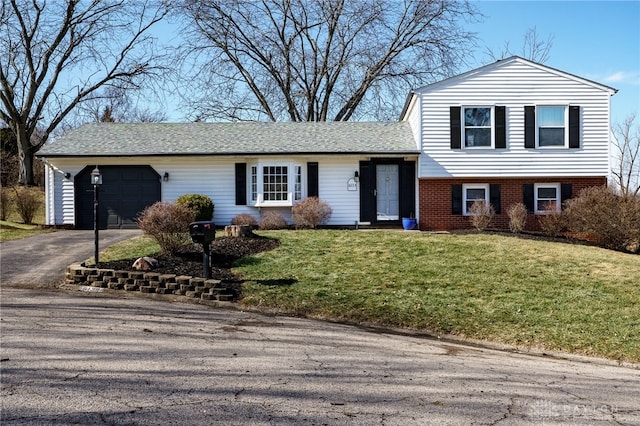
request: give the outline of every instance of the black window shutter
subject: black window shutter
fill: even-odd
[[[495,149],[502,149],[506,148],[506,110],[505,106],[497,106],[494,108],[495,112]]]
[[[451,149],[461,149],[461,107],[450,107],[450,145]]]
[[[247,205],[247,163],[235,163],[235,205]]]
[[[501,214],[501,194],[500,185],[498,184],[491,184],[490,187],[490,203],[493,207],[495,211],[496,214]]]
[[[319,197],[319,192],[318,169],[318,162],[307,162],[307,197]]]
[[[534,203],[535,203],[534,194],[534,184],[523,184],[523,202],[526,207],[527,211],[531,213],[535,212],[535,208]]]
[[[415,175],[415,161],[403,161],[401,164],[400,189],[400,212],[402,217],[415,217],[415,184],[416,180]]]
[[[452,214],[459,215],[463,214],[462,203],[463,203],[462,190],[462,184],[451,185],[452,210]]]
[[[535,148],[535,106],[525,106],[525,148]]]
[[[561,205],[564,205],[565,201],[571,198],[572,196],[572,184],[564,183],[562,184],[561,185]]]
[[[371,161],[360,161],[359,169],[360,203],[360,221],[365,222],[372,222],[375,218],[375,199],[373,193],[374,188],[372,184],[372,175],[374,167]]]
[[[580,148],[580,106],[569,106],[569,148]]]

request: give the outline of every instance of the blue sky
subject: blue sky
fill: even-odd
[[[529,28],[534,28],[541,39],[553,38],[550,55],[545,65],[616,88],[619,92],[612,97],[612,124],[620,121],[635,111],[640,117],[640,0],[624,1],[489,1],[478,0],[474,4],[486,17],[481,23],[471,25],[469,29],[477,33],[479,40],[479,54],[475,59],[478,66],[487,62],[487,56],[482,54],[485,46],[498,53],[503,50],[505,42],[509,42],[510,48],[518,53],[522,47],[524,35]]]
[[[640,118],[640,0],[614,1],[567,1],[471,0],[473,4],[484,16],[481,22],[468,24],[468,30],[477,34],[477,54],[468,59],[468,67],[461,67],[461,73],[493,61],[486,53],[487,47],[499,55],[507,41],[514,54],[520,54],[525,33],[534,27],[540,39],[553,38],[549,57],[545,65],[612,87],[619,92],[612,97],[612,124],[622,121],[628,114],[636,112]],[[184,120],[175,104],[176,100],[169,100],[168,116],[171,121]],[[158,26],[161,38],[179,37],[173,25]]]

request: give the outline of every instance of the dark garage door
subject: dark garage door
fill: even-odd
[[[99,188],[99,229],[109,229],[132,228],[136,227],[135,219],[144,208],[160,200],[161,194],[161,184],[160,177],[156,171],[149,166],[98,166],[102,176],[103,183]],[[86,166],[75,178],[75,198],[76,228],[81,229],[93,229],[93,205],[94,193],[90,178],[91,172],[96,166]]]

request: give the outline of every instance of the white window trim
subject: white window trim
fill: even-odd
[[[538,196],[538,188],[554,188],[556,191],[556,212],[561,211],[561,183],[538,183],[534,185],[534,210],[535,214],[550,214],[554,212],[547,210],[538,210],[538,204],[539,199]]]
[[[300,199],[304,199],[306,191],[306,177],[302,163],[282,161],[259,161],[250,164],[248,168],[249,174],[247,181],[248,185],[249,201],[248,205],[256,207],[290,207],[300,201],[294,199],[295,195],[296,173],[296,167],[299,167],[301,172],[301,190]],[[264,200],[264,186],[263,175],[264,167],[287,167],[287,200],[267,201]],[[253,199],[252,176],[253,167],[256,167],[257,175],[257,196],[255,200]]]
[[[461,114],[460,120],[461,128],[461,148],[464,150],[474,150],[491,149],[495,149],[495,110],[494,106],[486,105],[462,105],[460,114]],[[490,132],[491,146],[474,146],[468,147],[466,144],[466,130],[467,126],[465,126],[465,108],[489,108],[491,117]]]
[[[488,203],[490,202],[489,196],[490,186],[489,184],[463,184],[462,191],[462,198],[463,216],[470,216],[470,214],[467,210],[467,189],[483,189],[485,192],[485,202]]]
[[[536,105],[535,121],[535,141],[537,149],[567,149],[569,146],[569,134],[568,130],[569,124],[569,105],[563,104],[546,104],[542,105]],[[564,108],[564,145],[552,145],[540,146],[539,141],[539,115],[539,108],[543,108],[546,107],[560,107]]]

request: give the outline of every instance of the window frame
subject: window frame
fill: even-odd
[[[537,149],[565,149],[569,148],[569,105],[555,104],[546,104],[544,105],[536,105],[535,114],[535,140]],[[563,108],[563,145],[540,145],[540,117],[541,115],[540,110],[544,108]],[[545,126],[549,128],[558,128],[551,126]]]
[[[485,149],[495,149],[495,110],[493,105],[462,105],[460,109],[461,111],[460,123],[461,133],[461,148],[464,149],[474,150]],[[474,108],[478,108],[489,109],[490,117],[490,126],[467,126],[465,120],[465,113],[466,109],[471,109]],[[467,146],[466,130],[474,128],[481,129],[489,128],[490,141],[490,145],[482,146]]]
[[[480,184],[462,184],[462,216],[472,216],[468,211],[467,207],[467,203],[469,200],[467,197],[467,190],[472,189],[484,189],[485,198],[484,199],[486,203],[490,203],[490,184],[484,184],[478,183]]]
[[[305,183],[306,177],[302,163],[282,161],[257,161],[249,164],[248,170],[249,176],[247,180],[248,189],[250,196],[250,200],[248,204],[255,207],[289,207],[300,201],[304,198],[306,190]],[[265,185],[268,185],[264,181],[265,174],[264,169],[270,167],[286,167],[286,192],[282,191],[280,192],[287,195],[285,200],[265,200]]]
[[[561,183],[534,183],[534,213],[539,215],[544,214],[550,214],[561,211],[562,198],[562,194]],[[541,210],[537,207],[540,201],[549,201],[552,199],[544,198],[540,198],[538,195],[538,190],[544,188],[554,188],[556,192],[555,202],[556,204],[556,208],[555,212],[552,210]]]

